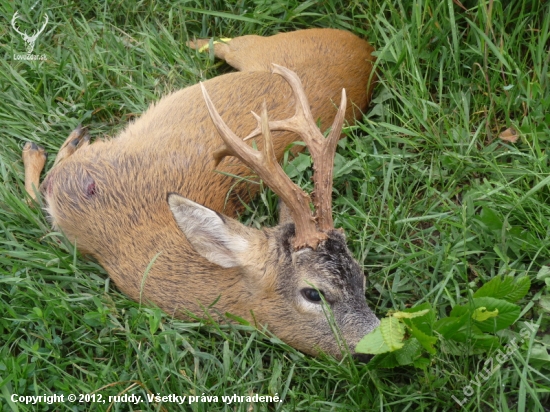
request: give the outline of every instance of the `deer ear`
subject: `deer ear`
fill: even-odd
[[[177,194],[168,194],[168,203],[178,225],[196,252],[211,262],[226,268],[241,266],[241,255],[249,249],[248,235],[251,229],[232,219],[224,216],[210,209]]]

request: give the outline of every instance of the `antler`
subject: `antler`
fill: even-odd
[[[231,131],[218,114],[203,85],[201,86],[206,104],[213,121],[225,144],[215,155],[217,162],[225,155],[236,156],[259,175],[274,192],[278,194],[289,208],[296,227],[295,248],[311,247],[315,249],[320,241],[328,237],[325,232],[333,228],[331,203],[333,160],[345,114],[346,102],[346,92],[342,90],[342,101],[327,140],[317,127],[310,110],[308,101],[298,76],[290,70],[281,66],[274,65],[273,73],[281,75],[289,84],[293,90],[297,104],[294,116],[289,119],[269,122],[267,116],[267,109],[264,103],[261,117],[253,113],[258,122],[258,126],[245,140],[263,133],[264,143],[262,153],[254,150]],[[314,203],[319,231],[309,208],[310,197],[289,179],[276,160],[270,130],[286,130],[299,134],[308,146],[314,162]]]

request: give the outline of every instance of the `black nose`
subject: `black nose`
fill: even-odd
[[[357,353],[352,355],[354,359],[355,360],[362,363],[368,363],[373,357],[373,355],[367,354]]]

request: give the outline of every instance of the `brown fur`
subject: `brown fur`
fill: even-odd
[[[115,138],[88,144],[83,130],[78,129],[67,139],[54,166],[41,186],[54,227],[60,229],[83,252],[94,256],[107,271],[119,289],[133,299],[154,303],[173,316],[183,316],[186,310],[201,315],[204,308],[219,298],[215,311],[229,312],[260,324],[265,324],[284,341],[308,353],[316,353],[320,349],[338,355],[339,350],[327,328],[316,336],[319,320],[303,322],[312,317],[293,308],[286,289],[294,284],[304,287],[304,279],[316,283],[318,274],[304,276],[302,268],[316,266],[312,261],[302,267],[281,271],[281,267],[294,265],[292,251],[282,256],[282,231],[287,225],[261,231],[243,227],[237,222],[220,216],[222,223],[236,236],[247,237],[247,252],[234,258],[243,265],[224,268],[198,254],[179,227],[167,202],[167,194],[173,192],[181,194],[195,202],[231,217],[241,210],[241,201],[247,201],[257,190],[257,186],[238,182],[232,176],[251,176],[251,172],[233,157],[225,158],[216,169],[212,153],[221,146],[221,141],[208,114],[199,86],[194,85],[164,97]],[[296,72],[303,83],[315,119],[320,119],[324,130],[333,121],[342,88],[346,89],[350,102],[345,117],[350,121],[360,115],[370,101],[373,57],[368,43],[347,32],[328,29],[313,29],[275,35],[271,37],[245,36],[215,46],[215,54],[240,71],[220,76],[204,83],[222,118],[238,136],[247,136],[257,124],[250,111],[260,112],[262,101],[266,100],[270,119],[284,119],[294,114],[294,98],[290,88],[283,79],[270,73],[271,63],[277,63]],[[353,280],[345,283],[344,288],[352,286],[358,290],[334,292],[347,297],[351,292],[357,311],[368,311],[368,326],[341,327],[346,340],[351,344],[378,322],[364,302],[361,272],[355,266]],[[287,132],[274,132],[275,151],[279,159],[296,136]],[[300,279],[288,279],[286,274],[294,272]],[[34,168],[30,180],[38,178]],[[340,283],[333,274],[331,284]],[[155,260],[145,278],[146,268]],[[203,41],[193,45],[198,48],[203,45]]]

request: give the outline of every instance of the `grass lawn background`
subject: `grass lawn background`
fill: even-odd
[[[442,341],[427,368],[372,369],[354,362],[304,356],[270,335],[242,326],[207,326],[175,320],[153,308],[141,307],[115,290],[101,266],[80,257],[59,233],[52,233],[42,212],[25,205],[21,149],[26,140],[40,143],[50,152],[49,167],[61,143],[80,122],[89,127],[93,137],[112,136],[164,94],[232,70],[224,63],[186,48],[185,41],[194,37],[234,37],[246,34],[270,35],[282,31],[314,27],[343,28],[369,40],[378,50],[379,81],[371,107],[361,121],[348,127],[337,154],[333,206],[336,226],[346,229],[348,244],[368,276],[367,300],[381,318],[386,312],[429,301],[443,317],[456,304],[466,303],[472,292],[498,274],[531,277],[531,292],[520,303],[523,312],[517,324],[498,335],[505,346],[527,320],[539,325],[539,332],[475,390],[464,408],[474,411],[550,411],[550,340],[548,272],[550,241],[550,167],[547,148],[550,142],[549,40],[550,5],[537,0],[497,1],[420,0],[306,1],[202,1],[158,2],[134,1],[44,2],[18,1],[0,4],[0,304],[0,410],[26,411],[143,410],[242,411],[259,410],[344,410],[427,411],[461,409],[451,396],[459,399],[491,354],[472,354],[467,346],[451,348]],[[34,395],[64,394],[140,394],[219,396],[220,402],[186,404],[70,403],[28,406],[10,401],[11,394]],[[45,55],[46,61],[16,61],[12,55],[25,53],[25,43],[9,24],[16,10],[22,15],[18,26],[30,34],[48,13],[49,23],[38,39],[32,54]],[[256,199],[242,220],[252,225],[273,225],[277,199],[268,191]],[[279,395],[281,403],[223,404],[221,395],[252,395]],[[286,167],[297,183],[309,188],[311,172],[302,156]],[[518,133],[517,143],[502,142],[498,134],[512,126]]]

